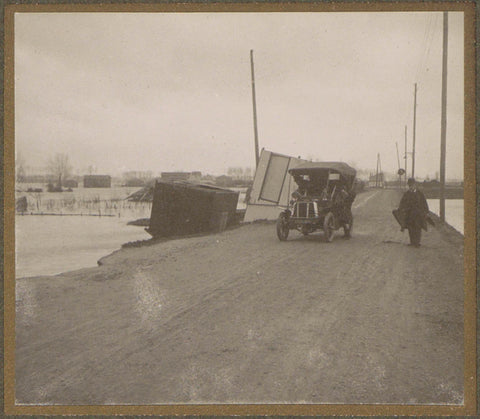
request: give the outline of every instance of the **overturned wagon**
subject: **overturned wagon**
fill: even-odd
[[[154,237],[164,237],[191,234],[203,232],[212,232],[221,231],[235,222],[238,199],[238,192],[207,185],[178,181],[156,181],[153,193],[153,201],[150,222],[147,231]]]

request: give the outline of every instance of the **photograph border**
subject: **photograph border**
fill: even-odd
[[[4,250],[4,413],[8,415],[310,415],[391,415],[428,416],[435,415],[468,416],[477,414],[476,333],[477,312],[476,283],[476,113],[475,45],[477,7],[474,1],[386,2],[337,2],[308,1],[295,3],[285,2],[239,3],[235,2],[141,3],[88,3],[4,4],[4,146],[3,150]],[[274,12],[399,12],[437,11],[464,11],[465,54],[464,71],[464,191],[465,224],[464,245],[464,405],[350,404],[200,404],[120,405],[73,406],[69,405],[15,405],[15,219],[14,82],[14,13],[82,12]]]

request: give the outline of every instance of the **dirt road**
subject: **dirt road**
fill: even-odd
[[[331,244],[324,243],[322,232],[305,237],[293,231],[286,243],[277,240],[274,224],[251,224],[215,235],[166,241],[149,246],[124,249],[104,259],[102,266],[50,277],[17,280],[16,361],[16,403],[97,404],[134,404],[223,402],[260,403],[463,403],[463,236],[443,226],[424,234],[421,249],[407,247],[408,235],[400,232],[390,212],[399,202],[399,192],[387,190],[362,193],[354,204],[355,225],[352,240],[342,239],[340,232]]]

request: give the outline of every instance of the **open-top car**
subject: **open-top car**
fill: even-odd
[[[291,229],[295,229],[306,235],[320,229],[324,231],[325,239],[328,243],[332,241],[336,230],[343,228],[345,237],[351,237],[353,225],[353,218],[351,207],[355,197],[354,188],[355,184],[356,170],[342,162],[313,162],[303,164],[289,170],[289,174],[293,177],[298,188],[292,193],[292,199],[288,207],[279,215],[276,226],[278,238],[283,241],[287,239]]]

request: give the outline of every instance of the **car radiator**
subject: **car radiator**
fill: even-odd
[[[312,202],[298,202],[295,206],[293,214],[293,217],[302,218],[313,218],[317,216],[316,205]]]

